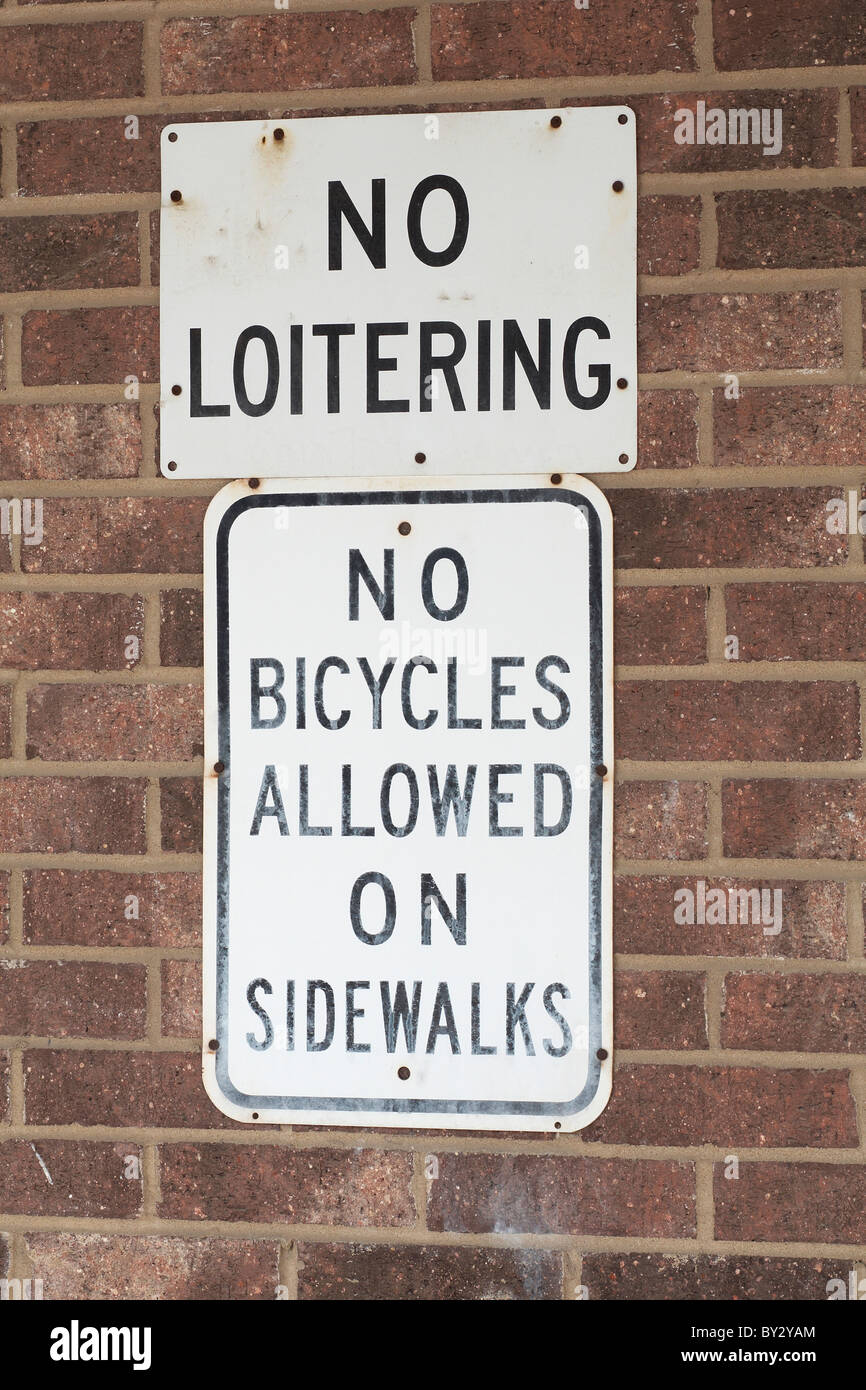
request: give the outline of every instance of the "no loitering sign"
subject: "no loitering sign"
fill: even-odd
[[[634,112],[623,105],[596,108],[177,124],[163,130],[161,224],[161,469],[168,477],[404,476],[422,468],[427,475],[628,471],[636,462],[636,172]]]
[[[224,1113],[245,1121],[518,1130],[575,1130],[599,1114],[609,1095],[611,1060],[610,848],[611,844],[611,521],[599,490],[574,476],[553,487],[529,476],[383,489],[344,481],[318,492],[301,483],[231,484],[213,500],[206,521],[205,1078],[209,1095]]]

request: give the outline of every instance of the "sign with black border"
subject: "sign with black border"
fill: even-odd
[[[241,1121],[542,1131],[579,1129],[600,1113],[609,1095],[611,1071],[611,519],[603,494],[583,479],[567,475],[557,487],[520,476],[467,487],[460,479],[375,490],[348,481],[319,493],[300,483],[230,484],[210,504],[205,529],[206,642],[204,1076],[209,1096],[224,1113]]]

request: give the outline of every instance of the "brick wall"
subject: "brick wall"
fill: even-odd
[[[602,0],[472,0],[465,4],[294,0],[286,11],[259,0],[141,0],[16,4],[0,5],[0,486],[6,498],[43,499],[43,543],[16,536],[0,543],[0,1273],[43,1278],[46,1297],[528,1297],[533,1299],[826,1297],[827,1279],[866,1272],[866,964],[862,926],[866,809],[861,736],[865,646],[862,536],[827,530],[826,501],[862,488],[866,392],[862,341],[866,248],[866,14],[850,0]],[[617,562],[617,1065],[612,1103],[587,1131],[554,1138],[242,1127],[219,1116],[199,1080],[201,516],[216,485],[166,482],[157,477],[158,131],[167,120],[625,101],[638,112],[641,458],[634,474],[597,479],[615,507]],[[782,890],[783,925],[674,923],[674,892],[698,885]],[[783,113],[780,149],[676,142],[676,110],[750,106]]]

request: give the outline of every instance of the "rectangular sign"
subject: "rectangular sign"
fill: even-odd
[[[242,1121],[543,1131],[575,1130],[597,1116],[609,1095],[611,1067],[611,518],[603,494],[583,479],[567,476],[557,488],[518,476],[465,486],[453,478],[426,489],[411,480],[392,491],[341,480],[333,491],[308,491],[300,483],[230,484],[212,501],[206,519],[206,637],[204,1073],[208,1094],[225,1114]]]
[[[161,267],[161,469],[169,477],[385,476],[628,471],[636,461],[636,170],[634,113],[624,105],[598,108],[177,124],[162,132]]]

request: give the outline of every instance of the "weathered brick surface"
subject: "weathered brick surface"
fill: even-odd
[[[82,1143],[69,1140],[40,1138],[35,1143],[15,1139],[0,1143],[0,1162],[3,1178],[0,1194],[0,1212],[8,1215],[117,1218],[130,1218],[140,1214],[142,1195],[140,1146],[132,1143]],[[37,1274],[46,1281],[41,1268]]]
[[[7,757],[11,755],[11,687],[7,685],[0,685],[0,756]]]
[[[201,666],[203,657],[203,596],[201,590],[187,589],[172,589],[163,592],[160,597],[160,660],[163,665],[193,667]]]
[[[724,1178],[724,1165],[715,1164],[714,1193],[716,1215],[715,1234],[717,1239],[726,1240],[819,1242],[823,1244],[847,1243],[862,1244],[866,1239],[866,1166],[849,1164],[791,1163],[740,1163],[737,1180]]]
[[[866,659],[866,589],[860,584],[780,584],[730,585],[725,589],[726,631],[739,639],[739,661],[783,661],[788,660],[837,661],[861,661]]]
[[[3,827],[6,853],[48,852],[53,853],[140,854],[146,848],[144,823],[146,784],[142,779],[99,777],[75,778],[14,776],[0,780],[0,821]]]
[[[20,25],[4,29],[4,39],[0,56],[0,101],[92,100],[97,98],[130,97],[143,95],[142,26],[136,23],[112,22],[90,24]]]
[[[142,1037],[145,1033],[147,1000],[145,966],[94,962],[26,960],[8,963],[7,969],[0,969],[0,1034],[16,1035],[129,1039]]]
[[[201,882],[199,875],[176,872],[144,873],[56,870],[28,870],[23,876],[24,941],[33,945],[190,947],[200,944]]]
[[[8,936],[9,920],[9,876],[7,872],[0,872],[0,945],[4,944]]]
[[[599,20],[588,12],[558,5],[555,0],[517,0],[514,4],[488,0],[478,5],[434,4],[432,14],[433,76],[440,81],[481,80],[488,78],[544,78],[629,72],[686,71],[695,69],[692,0],[660,0],[651,14],[632,0],[613,0]]]
[[[859,779],[790,780],[763,779],[728,780],[722,786],[723,842],[724,854],[737,857],[799,859],[859,860],[866,857],[866,788]]]
[[[609,1143],[670,1145],[737,1144],[752,1147],[856,1148],[858,1141],[856,1114],[846,1071],[764,1068],[642,1064],[617,1067],[612,1099],[600,1118],[582,1132],[586,1140]]]
[[[9,293],[77,288],[100,289],[138,284],[140,276],[138,248],[138,216],[132,212],[85,217],[71,216],[17,217],[0,219],[0,292]]]
[[[24,315],[22,329],[22,378],[27,386],[122,383],[131,375],[146,383],[158,382],[158,309],[151,307],[140,307],[33,310]]]
[[[615,978],[614,1001],[615,1046],[626,1049],[696,1049],[708,1046],[705,1005],[705,978],[702,974],[682,971],[620,971]]]
[[[614,836],[616,853],[627,859],[701,859],[707,855],[707,786],[700,782],[629,781],[618,784],[614,811]]]
[[[654,195],[641,198],[639,202],[638,229],[638,274],[659,276],[674,276],[695,270],[699,265],[700,242],[700,199],[696,197],[680,197],[668,195]]]
[[[414,11],[408,7],[382,11],[260,15],[237,17],[174,19],[163,24],[161,42],[163,91],[173,94],[296,89],[340,86],[361,87],[412,83],[416,76],[411,27]]]
[[[202,556],[201,526],[207,501],[200,498],[48,498],[44,507],[44,544],[22,547],[22,567],[25,571],[48,573],[115,573],[127,571],[153,573],[195,573],[201,570]]]
[[[771,880],[748,877],[711,877],[622,876],[615,878],[614,905],[614,949],[623,954],[806,958],[844,960],[848,952],[845,884],[833,881]],[[782,931],[764,931],[764,926],[774,927],[773,909],[776,901],[771,897],[759,901],[757,911],[753,909],[754,897],[748,900],[747,910],[740,911],[741,897],[731,898],[731,892],[782,893]],[[708,912],[708,896],[721,888],[725,896],[724,920],[713,920],[723,914]],[[694,922],[674,920],[678,906],[692,902]],[[704,912],[699,912],[699,882],[704,884]],[[686,888],[692,897],[676,897]],[[769,912],[762,912],[765,901]]]
[[[5,1123],[9,1121],[11,1104],[10,1097],[10,1055],[8,1051],[0,1050],[0,1123]]]
[[[128,1127],[137,1126],[197,1128],[235,1127],[210,1103],[201,1084],[201,1062],[197,1053],[98,1051],[35,1049],[26,1051],[24,1061],[26,1111],[30,1124]]]
[[[690,390],[646,390],[639,393],[638,425],[638,469],[661,468],[687,468],[697,465],[697,428],[696,421],[697,399]]]
[[[837,469],[859,464],[862,436],[866,428],[866,388],[850,386],[798,386],[777,388],[740,386],[738,398],[727,398],[723,389],[713,392],[714,460],[717,466],[740,467],[830,467]]]
[[[608,1159],[441,1153],[437,1155],[438,1175],[431,1183],[426,1217],[430,1230],[483,1233],[556,1233],[688,1237],[695,1232],[695,1179],[692,1164]]]
[[[838,93],[832,89],[788,90],[758,89],[630,94],[619,97],[605,95],[568,99],[566,106],[627,105],[635,111],[637,132],[637,160],[639,173],[676,172],[717,172],[746,169],[772,169],[831,166],[837,163],[837,123]],[[742,118],[737,114],[732,128],[730,112],[782,111],[780,153],[765,156],[763,142],[731,140],[715,144],[698,141],[698,102],[703,102],[707,120],[711,111],[724,110],[726,134],[732,129],[738,135]],[[676,140],[676,130],[689,131],[687,110],[695,122],[692,141]],[[772,117],[777,130],[779,119]]]
[[[713,0],[712,11],[715,62],[722,69],[806,67],[866,62],[866,20],[856,7],[833,0],[792,0],[782,8],[773,0],[752,0],[748,7],[733,7],[725,0]]]
[[[836,488],[758,488],[644,491],[628,487],[616,490],[609,497],[614,511],[616,563],[622,568],[691,568],[744,566],[805,568],[843,563],[848,553],[848,537],[828,532],[826,502],[839,494]]]
[[[749,759],[829,761],[858,758],[860,750],[859,689],[853,682],[642,681],[618,682],[616,712],[617,750],[620,757],[654,760],[700,760]]]
[[[133,404],[0,405],[0,466],[5,479],[58,479],[135,477],[140,472],[142,456],[141,430],[138,406]]]
[[[852,163],[857,164],[863,164],[866,160],[866,87],[852,87],[849,92],[852,133]]]
[[[788,293],[735,293],[652,296],[638,299],[638,369],[648,372],[685,371],[734,372],[778,368],[829,368],[842,363],[840,306],[837,292],[830,290],[806,290]]]
[[[202,840],[202,790],[200,778],[167,778],[160,781],[160,790],[162,817],[162,846],[164,850],[183,853],[200,853]]]
[[[620,588],[615,589],[615,659],[618,664],[683,665],[702,664],[706,659],[706,613],[707,591],[701,587]]]
[[[413,1167],[411,1154],[359,1148],[353,1150],[316,1148],[297,1151],[278,1146],[166,1144],[161,1150],[161,1215],[187,1220],[274,1221],[295,1224],[326,1224],[338,1226],[411,1226],[415,1218],[411,1189]]]
[[[719,232],[718,263],[723,269],[778,268],[791,267],[803,269],[837,266],[862,266],[866,260],[866,220],[860,189],[836,188],[816,190],[761,190],[724,193],[716,197],[716,214]]]
[[[722,1020],[722,1042],[725,1047],[801,1052],[806,1051],[852,1053],[866,1053],[866,975],[767,974],[744,973],[726,976]]]
[[[34,1232],[26,1235],[27,1254],[44,1281],[44,1299],[109,1301],[122,1300],[232,1301],[237,1299],[270,1300],[279,1296],[279,1244],[273,1240],[193,1239],[162,1236],[109,1235],[84,1233]]]
[[[103,759],[173,761],[191,759],[203,751],[201,688],[191,685],[156,686],[104,685],[85,686],[71,683],[36,686],[29,695],[27,713],[28,757],[52,760]]]
[[[594,1253],[583,1256],[581,1277],[591,1300],[656,1301],[815,1301],[826,1298],[828,1280],[835,1278],[848,1279],[850,1262],[821,1258],[768,1258],[757,1256],[632,1254],[626,1255]]]
[[[130,636],[140,643],[143,636],[143,607],[141,598],[118,594],[77,594],[3,591],[0,595],[0,666],[29,670],[60,668],[90,670],[131,669],[136,663],[126,657],[125,651]]]
[[[201,968],[198,962],[182,960],[163,960],[161,971],[162,1031],[164,1035],[174,1037],[201,1037]]]
[[[474,1249],[462,1247],[342,1244],[312,1244],[301,1242],[298,1248],[299,1269],[298,1298],[305,1301],[422,1301],[559,1300],[562,1292],[562,1261],[557,1252],[503,1249]]]

